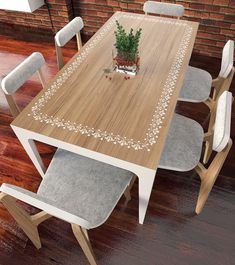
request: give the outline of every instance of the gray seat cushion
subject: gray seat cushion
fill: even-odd
[[[212,82],[212,78],[210,74],[206,71],[201,69],[189,66],[187,69],[185,77],[178,100],[182,101],[193,102],[203,102],[208,99],[210,94]]]
[[[178,171],[188,171],[194,168],[198,163],[200,159],[201,153],[204,134],[203,130],[200,124],[193,120],[183,116],[175,113],[173,117],[172,121],[165,144],[164,149],[162,153],[160,161],[159,168],[161,168]]]
[[[38,195],[45,198],[52,204],[57,207],[70,213],[83,218],[90,222],[92,228],[100,225],[107,219],[116,205],[133,176],[133,174],[125,170],[100,162],[60,149],[58,149],[52,160],[44,178],[43,179],[38,190]]]

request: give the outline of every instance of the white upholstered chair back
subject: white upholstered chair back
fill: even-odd
[[[195,213],[199,214],[202,210],[210,193],[219,174],[227,157],[232,146],[232,140],[230,137],[231,113],[232,99],[232,93],[228,91],[224,91],[221,95],[217,101],[217,106],[215,112],[216,116],[215,118],[214,131],[206,134],[205,133],[206,147],[208,146],[210,154],[213,149],[217,153],[206,169],[200,162],[195,169],[199,175],[201,179],[201,184],[197,202]],[[208,160],[205,160],[204,163],[208,163]],[[215,115],[212,112],[211,115]]]
[[[42,54],[38,52],[34,52],[26,59],[11,71],[7,76],[2,79],[1,86],[5,94],[11,95],[19,89],[32,75],[41,69],[45,62],[45,60]]]
[[[45,64],[45,60],[42,54],[38,52],[34,52],[26,59],[15,68],[6,76],[1,80],[1,87],[4,93],[9,106],[13,117],[16,117],[20,112],[19,108],[15,102],[12,96],[31,76],[37,72],[40,80],[43,87],[45,86],[45,82],[44,78],[42,74],[41,67]]]
[[[153,13],[151,14],[164,15],[171,16],[179,18],[183,16],[184,14],[184,6],[177,4],[166,3],[153,1],[147,1],[144,3],[143,10],[145,13],[146,14]]]
[[[57,45],[60,47],[62,47],[67,43],[78,33],[79,33],[84,26],[82,18],[78,17],[75,17],[74,19],[65,26],[59,31],[57,33],[55,36],[55,40]]]
[[[82,46],[82,44],[80,32],[84,26],[84,25],[83,21],[81,17],[76,17],[71,21],[59,31],[56,33],[55,38],[56,53],[57,55],[58,68],[60,69],[64,66],[64,62],[61,50],[61,46],[62,47],[66,44],[76,35],[77,41],[78,50],[80,50]]]
[[[221,69],[219,75],[219,77],[227,78],[231,71],[233,67],[234,51],[234,41],[230,40],[228,40],[223,49],[222,56]]]
[[[214,127],[213,146],[213,150],[217,152],[221,152],[227,145],[229,141],[230,137],[231,114],[232,98],[232,93],[227,91],[224,91],[222,95],[220,97],[217,104],[216,114],[216,118]]]

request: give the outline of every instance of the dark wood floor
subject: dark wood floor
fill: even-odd
[[[181,173],[159,170],[157,174],[144,225],[138,225],[138,207],[137,182],[132,192],[133,200],[124,208],[123,198],[119,203],[106,223],[97,229],[90,231],[91,242],[100,265],[191,265],[230,265],[235,264],[235,145],[234,145],[202,213],[198,216],[194,216],[194,209],[199,188],[199,178],[192,172]],[[39,229],[43,247],[38,251],[34,247],[0,203],[0,265],[27,265],[31,264],[44,265],[52,265],[57,264],[64,265],[87,264],[83,254],[73,235],[69,224],[55,218],[48,220],[40,225]],[[4,182],[12,183],[31,190],[36,191],[41,179],[9,125],[12,119],[2,93],[0,91],[0,184]],[[47,65],[42,69],[48,81],[57,72],[54,47],[45,43],[29,43],[0,37],[0,76],[5,75],[14,67],[33,51],[41,51],[45,57]],[[22,108],[41,90],[36,76],[24,85],[17,95],[17,101]],[[183,103],[177,105],[177,112],[193,118],[202,123],[208,111],[204,105]],[[220,60],[194,55],[190,64],[208,70],[215,77],[219,70]],[[44,160],[48,164],[53,153],[53,148],[40,144],[39,148]],[[71,48],[65,50],[65,58],[70,58],[75,51]],[[235,108],[233,114],[232,138],[235,136]],[[31,213],[36,210],[26,206]],[[235,81],[231,90],[235,91]]]

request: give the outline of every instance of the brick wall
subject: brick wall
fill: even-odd
[[[85,27],[83,33],[84,40],[93,35],[107,20],[117,10],[142,13],[143,4],[146,0],[47,0],[48,6],[45,5],[31,14],[30,13],[16,12],[0,10],[0,34],[6,34],[10,33],[16,36],[25,38],[26,31],[28,33],[27,40],[34,36],[41,39],[53,41],[53,37],[54,33],[64,26],[70,20],[75,16],[80,16],[84,19]],[[178,3],[184,5],[186,10],[184,19],[200,22],[199,31],[197,37],[194,51],[203,54],[215,57],[221,57],[221,49],[227,39],[235,39],[235,0],[164,0],[167,2]]]
[[[199,31],[197,37],[194,51],[214,57],[221,57],[221,48],[228,39],[235,39],[235,0],[179,0],[165,1],[163,2],[168,2],[182,4],[186,8],[184,19],[200,22]],[[83,18],[85,23],[84,34],[90,36],[95,33],[114,12],[118,10],[141,13],[143,8],[143,4],[146,0],[73,0],[74,14]]]
[[[32,34],[40,39],[53,40],[53,33],[60,29],[73,18],[72,4],[71,0],[48,0],[44,2],[48,3],[32,13],[20,12],[8,11],[4,10],[0,10],[0,34],[7,34],[16,35],[16,37],[24,37],[27,32],[27,38]]]

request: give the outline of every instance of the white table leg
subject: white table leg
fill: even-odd
[[[15,133],[25,149],[41,176],[44,177],[45,167],[38,152],[33,140],[34,139],[44,143],[76,153],[80,155],[94,159],[102,162],[128,170],[132,172],[138,176],[139,180],[139,223],[143,224],[149,201],[155,176],[156,174],[156,170],[154,170],[135,165],[128,162],[104,155],[100,153],[94,152],[87,149],[82,148],[78,146],[63,142],[56,139],[52,138],[32,132],[27,131],[18,127],[12,126]]]
[[[23,133],[19,128],[15,129],[13,126],[13,129],[16,135],[23,146],[28,155],[32,161],[34,165],[38,171],[42,178],[44,177],[46,170],[36,146],[33,140],[31,139],[30,139],[29,135],[26,134],[25,131]]]
[[[151,193],[155,177],[156,171],[152,171],[152,170],[148,172],[144,172],[140,174],[138,174],[139,182],[139,223],[142,224],[143,224],[147,209]]]

